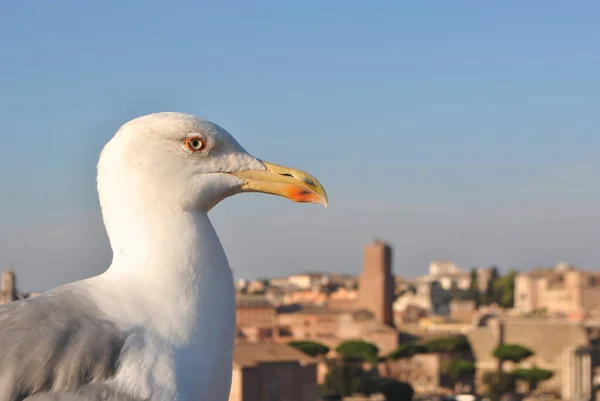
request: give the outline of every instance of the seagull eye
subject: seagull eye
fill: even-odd
[[[191,137],[186,139],[185,144],[190,151],[195,152],[201,151],[205,149],[206,147],[206,142],[203,138],[199,137]]]

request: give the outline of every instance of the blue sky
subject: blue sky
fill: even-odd
[[[588,269],[599,268],[600,210],[600,27],[597,23],[600,4],[592,1],[418,2],[377,1],[231,2],[102,1],[0,2],[0,264],[12,263],[23,289],[40,290],[104,271],[111,255],[101,221],[94,179],[98,153],[122,122],[154,111],[182,111],[205,117],[225,127],[256,157],[309,170],[323,182],[330,196],[329,210],[262,195],[241,195],[227,200],[211,213],[237,277],[269,276],[305,270],[360,271],[362,246],[378,235],[395,246],[394,273],[411,277],[424,272],[430,259],[451,259],[464,267],[489,264],[526,269],[564,259]]]

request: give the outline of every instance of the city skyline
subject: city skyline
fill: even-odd
[[[0,5],[0,45],[6,58],[0,67],[1,98],[0,165],[0,265],[12,264],[18,273],[20,287],[38,291],[103,272],[112,258],[100,217],[95,184],[95,168],[101,147],[125,120],[153,111],[176,110],[204,116],[229,130],[251,153],[311,171],[327,187],[330,208],[297,208],[283,200],[254,195],[227,200],[210,213],[236,275],[243,277],[267,277],[311,270],[359,273],[362,246],[379,236],[394,246],[393,273],[407,277],[424,273],[430,260],[449,259],[466,268],[488,264],[526,269],[565,260],[584,269],[597,269],[598,252],[595,238],[600,237],[600,163],[597,158],[600,141],[597,126],[600,56],[594,39],[600,32],[594,17],[600,6],[592,1],[569,5],[548,2],[543,8],[515,3],[486,5],[475,2],[435,5],[382,3],[380,9],[360,2],[329,3],[311,2],[285,7],[270,1],[249,6],[236,3],[205,5],[184,2],[185,11],[160,2],[142,7],[110,0],[96,5],[63,0],[50,5],[7,2]]]
[[[435,259],[428,262],[425,266],[421,266],[417,273],[410,275],[402,275],[396,274],[392,269],[391,273],[393,278],[397,278],[409,282],[425,277],[438,274],[432,272],[433,266],[445,265],[452,266],[452,269],[456,269],[455,273],[464,278],[471,277],[472,271],[482,270],[497,269],[498,274],[508,274],[512,273],[523,274],[527,274],[540,269],[553,271],[561,266],[566,266],[586,272],[593,272],[595,269],[587,269],[578,265],[565,260],[559,260],[554,263],[544,265],[540,264],[523,268],[508,266],[500,266],[494,263],[486,264],[463,266],[454,263],[454,261],[445,259]],[[291,277],[309,276],[311,275],[337,277],[349,277],[358,280],[365,265],[363,256],[358,271],[336,271],[321,269],[290,271],[283,274],[278,274],[270,276],[259,275],[251,276],[244,276],[237,274],[232,266],[233,277],[235,283],[243,282],[250,282],[278,280],[287,279]],[[382,243],[390,247],[393,255],[394,248],[388,243],[378,238],[369,243],[366,243],[361,247],[361,251],[377,243]],[[20,272],[10,262],[4,266],[4,272],[9,272],[17,276]],[[19,283],[19,289],[29,293],[36,294],[47,289],[31,288],[24,288]],[[392,267],[395,256],[392,256],[390,260]]]

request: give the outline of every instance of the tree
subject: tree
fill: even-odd
[[[287,344],[290,346],[297,349],[302,352],[313,357],[326,355],[329,351],[328,347],[320,343],[311,341],[292,341]]]
[[[533,355],[533,351],[525,347],[518,344],[501,344],[493,351],[493,355],[499,362],[498,370],[502,372],[504,361],[510,361],[514,363],[519,363],[525,359]]]
[[[380,379],[376,385],[376,390],[384,395],[387,401],[411,401],[414,396],[414,390],[410,384],[403,382],[391,379]]]
[[[405,343],[407,344],[402,344],[396,349],[389,354],[388,354],[387,358],[392,360],[396,360],[410,358],[415,355],[419,353],[423,353],[425,351],[425,347],[421,345],[413,343]]]
[[[349,359],[357,360],[367,362],[376,362],[379,351],[378,347],[371,343],[365,341],[359,340],[352,340],[341,343],[336,349],[337,353],[344,358]]]
[[[492,266],[491,268],[489,280],[488,280],[484,297],[485,304],[491,304],[499,301],[496,293],[494,289],[494,286],[499,277],[498,270],[496,266]]]
[[[429,353],[451,354],[461,352],[468,352],[470,349],[470,344],[465,336],[447,336],[431,340],[425,344],[425,348]]]
[[[544,381],[549,379],[553,376],[553,372],[548,370],[537,368],[539,367],[535,366],[529,369],[523,368],[518,368],[512,371],[511,375],[517,379],[520,379],[528,382],[530,391],[535,389],[540,381]]]
[[[388,369],[388,376],[389,374],[389,361],[402,361],[395,364],[395,374],[398,379],[409,382],[411,379],[411,374],[413,371],[413,357],[417,354],[427,351],[423,345],[412,343],[406,343],[401,345],[386,357],[386,369]]]
[[[430,341],[425,344],[425,349],[430,353],[440,354],[440,361],[442,370],[446,373],[448,372],[451,357],[457,354],[465,354],[471,351],[469,342],[465,336],[449,336],[445,337],[441,337]]]
[[[354,394],[373,394],[376,390],[376,384],[372,376],[366,373],[360,364],[344,359],[328,361],[328,371],[322,389],[322,393],[327,396],[332,396],[347,397]]]
[[[476,371],[476,366],[474,362],[462,359],[456,359],[451,362],[448,369],[448,373],[451,378],[455,381],[455,390],[460,391],[464,384],[466,384],[471,381]]]
[[[486,388],[486,392],[488,397],[493,401],[499,401],[503,395],[513,392],[515,388],[515,381],[514,377],[510,374],[502,372],[486,372],[483,377],[482,380]]]
[[[472,292],[479,292],[479,278],[477,273],[477,269],[474,266],[471,271],[470,281],[469,290]]]
[[[497,279],[494,285],[494,292],[497,298],[497,302],[504,308],[512,308],[514,304],[514,299],[515,279],[517,274],[515,271],[511,271],[504,276]]]
[[[476,268],[472,268],[471,272],[469,288],[465,291],[460,294],[459,295],[458,299],[463,300],[470,300],[475,301],[477,307],[480,305],[481,297],[479,286],[479,279]]]
[[[456,380],[460,380],[472,376],[475,372],[476,368],[475,363],[467,360],[457,359],[452,362],[449,367],[448,372],[451,377]]]
[[[357,394],[361,394],[370,395],[376,392],[380,392],[390,401],[408,401],[412,400],[414,394],[414,390],[409,384],[392,379],[382,378],[375,373],[365,371],[361,365],[353,361],[346,359],[342,359],[328,362],[329,371],[321,388],[322,394],[328,398],[337,397],[342,398]]]

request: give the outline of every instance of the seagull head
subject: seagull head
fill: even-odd
[[[147,197],[152,197],[158,202],[174,202],[181,207],[207,212],[224,198],[243,192],[259,192],[286,197],[294,201],[322,204],[327,207],[327,195],[321,183],[313,176],[300,170],[263,161],[251,155],[224,129],[216,124],[188,114],[169,112],[162,112],[139,117],[124,124],[104,148],[98,164],[98,185],[101,203],[107,192],[133,195],[143,194]]]

